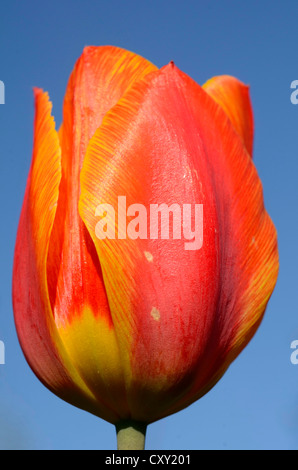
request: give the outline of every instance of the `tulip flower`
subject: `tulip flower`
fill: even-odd
[[[264,206],[261,182],[252,159],[253,117],[248,87],[232,76],[217,76],[201,87],[172,63],[159,69],[143,58],[131,52],[111,46],[85,48],[70,77],[64,101],[62,126],[56,131],[49,94],[36,88],[33,154],[16,241],[13,277],[13,305],[18,338],[28,363],[41,382],[60,398],[115,425],[118,433],[118,448],[138,448],[144,445],[146,426],[188,406],[208,392],[214,386],[257,331],[276,282],[278,271],[278,254],[276,230]]]

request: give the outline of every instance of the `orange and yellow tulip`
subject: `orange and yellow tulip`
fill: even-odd
[[[253,133],[253,117],[248,87],[234,77],[217,76],[201,87],[172,63],[160,69],[138,55],[115,47],[86,47],[72,72],[67,88],[63,111],[63,124],[56,130],[48,94],[39,89],[35,90],[34,149],[16,241],[13,277],[13,304],[18,337],[26,359],[41,382],[59,397],[120,427],[123,422],[148,424],[181,410],[203,396],[213,387],[256,332],[276,282],[278,271],[277,235],[274,226],[264,207],[261,183],[252,159]],[[202,237],[199,249],[186,249],[183,237],[99,237],[95,232],[99,219],[97,209],[102,203],[117,208],[117,201],[125,196],[126,205],[141,204],[145,209],[157,204],[200,205],[203,209]]]

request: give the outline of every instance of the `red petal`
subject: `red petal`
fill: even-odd
[[[80,213],[94,242],[101,264],[113,320],[124,360],[128,398],[132,416],[138,420],[153,421],[185,406],[203,394],[213,385],[255,332],[275,284],[278,266],[275,230],[264,208],[261,184],[253,164],[230,120],[219,105],[188,77],[171,65],[135,84],[108,114],[90,142],[84,162],[81,177]],[[202,248],[196,251],[185,250],[185,240],[119,239],[98,239],[95,232],[98,219],[95,212],[99,204],[109,203],[117,210],[118,196],[126,196],[127,207],[134,203],[143,204],[148,210],[152,203],[162,204],[204,204],[204,240]]]

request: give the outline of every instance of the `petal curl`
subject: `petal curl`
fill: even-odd
[[[242,138],[245,146],[249,154],[252,156],[253,148],[253,138],[254,128],[252,107],[249,92],[249,87],[234,77],[226,75],[222,75],[214,77],[206,82],[203,86],[204,90],[221,106],[231,121],[236,131]]]

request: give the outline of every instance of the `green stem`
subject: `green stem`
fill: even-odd
[[[145,440],[147,424],[131,420],[124,420],[120,421],[116,424],[117,442],[117,450],[144,450],[145,444]]]

